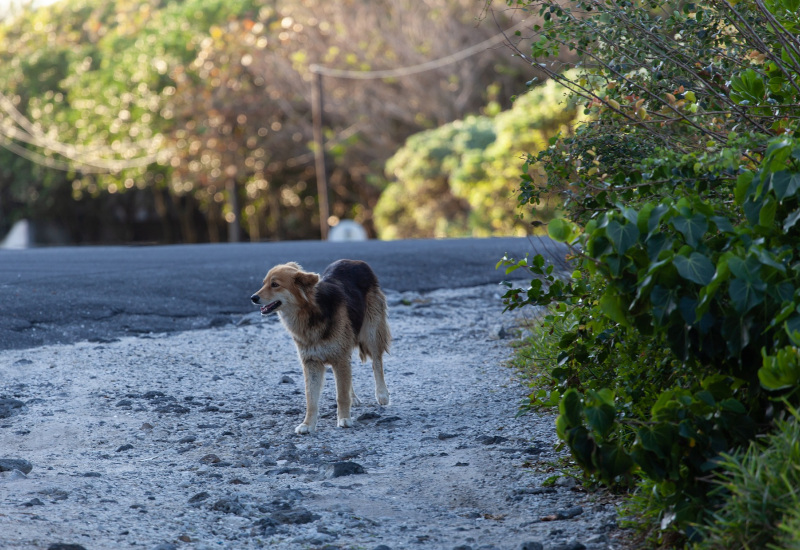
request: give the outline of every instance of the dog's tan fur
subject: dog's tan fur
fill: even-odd
[[[292,262],[273,267],[265,277],[262,288],[251,297],[255,303],[269,304],[279,300],[281,304],[277,311],[282,322],[293,338],[303,367],[307,408],[305,418],[295,429],[296,434],[305,434],[315,431],[319,412],[319,403],[324,383],[326,363],[332,366],[336,387],[338,427],[352,427],[351,406],[361,404],[352,387],[351,358],[353,349],[358,348],[362,362],[371,357],[375,383],[375,394],[379,405],[389,404],[389,393],[385,383],[382,356],[389,348],[391,336],[387,320],[387,309],[385,296],[377,283],[366,292],[365,307],[362,326],[356,335],[344,303],[339,304],[331,313],[333,318],[320,319],[325,315],[317,302],[317,288],[320,278],[319,274],[304,271],[299,264]]]

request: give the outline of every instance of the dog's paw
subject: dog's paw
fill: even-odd
[[[339,418],[338,421],[338,427],[343,428],[349,428],[353,427],[353,422],[351,418]]]
[[[301,435],[309,434],[313,432],[314,428],[305,423],[302,423],[295,428],[295,433]]]
[[[389,404],[390,400],[389,392],[386,390],[381,391],[376,391],[376,397],[377,401],[380,405],[385,406]]]

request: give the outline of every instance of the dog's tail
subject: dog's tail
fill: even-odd
[[[388,353],[392,339],[387,317],[387,307],[385,295],[379,288],[373,288],[366,294],[366,312],[359,339],[359,354],[362,362],[366,362],[367,358],[380,358],[383,353]]]

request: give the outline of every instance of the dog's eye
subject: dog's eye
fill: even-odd
[[[277,282],[273,281],[271,284],[272,289],[273,288],[275,288],[279,287],[279,284]]]

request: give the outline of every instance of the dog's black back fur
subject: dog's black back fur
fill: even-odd
[[[378,288],[378,280],[371,268],[365,262],[354,260],[338,260],[328,266],[322,274],[316,289],[316,297],[323,319],[333,319],[333,313],[339,304],[344,302],[347,308],[348,316],[355,334],[358,335],[364,320],[366,308],[366,296],[369,290]],[[323,338],[328,337],[332,327],[327,327]]]

